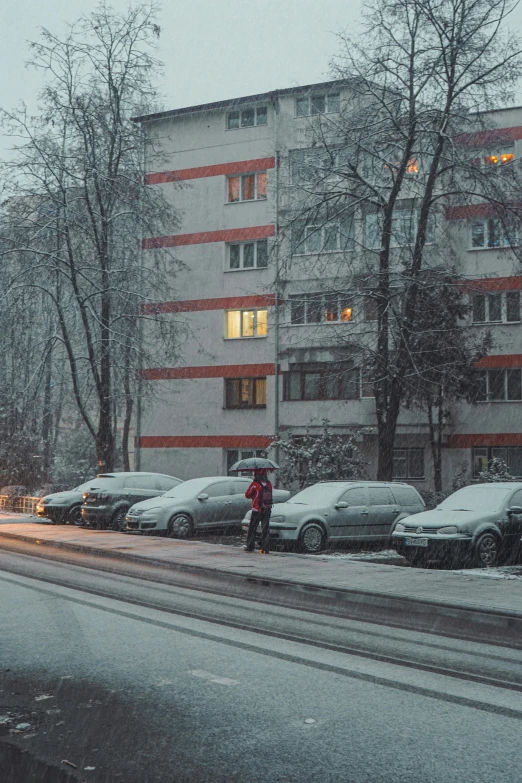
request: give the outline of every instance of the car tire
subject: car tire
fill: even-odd
[[[184,513],[180,513],[173,516],[169,521],[167,531],[168,538],[183,539],[188,539],[192,537],[194,533],[194,525],[190,516]]]
[[[67,524],[78,526],[84,526],[85,522],[82,516],[81,509],[81,505],[79,506],[75,506],[70,509],[67,515],[67,519],[66,520]]]
[[[320,524],[312,522],[305,525],[299,534],[298,543],[298,548],[301,553],[310,554],[314,554],[324,549],[326,538],[324,531]]]
[[[126,525],[125,518],[129,508],[124,506],[117,509],[114,513],[111,519],[110,529],[114,531],[122,532],[126,529]]]
[[[486,532],[479,536],[475,544],[474,551],[474,563],[476,567],[484,568],[487,567],[494,567],[498,564],[500,545],[496,536],[492,533]]]

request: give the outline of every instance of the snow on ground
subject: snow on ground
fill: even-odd
[[[492,568],[488,568],[464,569],[455,571],[452,573],[462,574],[467,576],[471,575],[475,576],[479,576],[497,579],[522,580],[522,565],[513,565],[511,566],[504,566]]]
[[[370,551],[354,552],[334,552],[331,554],[321,554],[315,557],[325,560],[334,560],[341,559],[361,561],[388,560],[404,560],[404,558],[392,549],[387,550]]]

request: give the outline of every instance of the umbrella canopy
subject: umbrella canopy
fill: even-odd
[[[279,466],[274,462],[268,459],[259,457],[253,457],[251,458],[243,459],[237,462],[231,467],[229,472],[238,472],[262,470],[273,471],[278,470]]]

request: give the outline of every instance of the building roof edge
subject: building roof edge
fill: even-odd
[[[343,79],[324,82],[316,83],[294,87],[279,89],[267,92],[230,99],[196,105],[144,115],[132,117],[131,120],[137,123],[150,122],[165,119],[182,115],[201,112],[230,107],[267,100],[271,100],[280,96],[303,92],[312,89],[325,89],[337,86],[346,86],[350,80]]]

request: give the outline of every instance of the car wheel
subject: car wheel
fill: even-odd
[[[497,565],[499,557],[499,543],[495,535],[491,533],[483,533],[478,539],[475,545],[475,561],[476,565],[483,568],[486,567],[493,567]]]
[[[186,514],[180,513],[182,514],[177,514],[169,520],[168,529],[168,536],[171,538],[187,539],[192,537],[194,532],[194,526],[191,518]]]
[[[75,506],[69,510],[67,517],[67,524],[70,524],[78,526],[83,526],[85,523],[81,511],[81,506]]]
[[[312,554],[320,551],[324,548],[325,542],[325,535],[321,526],[316,523],[309,523],[303,527],[299,535],[298,543],[299,545],[299,550],[303,553]]]
[[[126,526],[125,518],[128,511],[128,507],[121,507],[114,513],[112,517],[110,526],[112,530],[122,532],[125,530]]]

